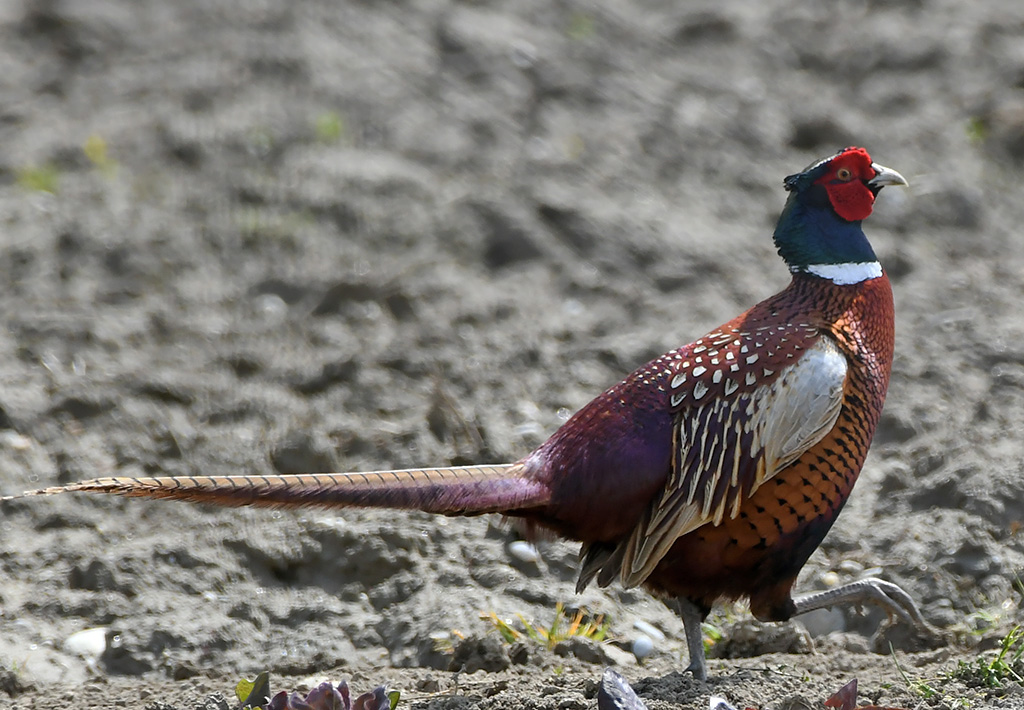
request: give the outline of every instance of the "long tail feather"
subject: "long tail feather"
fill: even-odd
[[[514,511],[543,505],[549,501],[549,492],[542,484],[523,476],[524,466],[513,464],[346,473],[232,476],[120,477],[97,478],[61,487],[46,488],[0,499],[1,501],[24,497],[76,492],[103,493],[134,497],[163,498],[228,506],[317,507],[369,507],[411,509],[451,515]]]

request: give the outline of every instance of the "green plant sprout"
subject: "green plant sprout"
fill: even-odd
[[[515,628],[508,622],[500,618],[493,611],[480,614],[480,618],[490,623],[507,643],[514,643],[524,636],[550,650],[560,642],[573,637],[581,637],[599,643],[606,639],[610,623],[603,614],[590,619],[584,610],[577,610],[571,617],[567,626],[563,626],[563,619],[567,616],[564,604],[558,601],[555,608],[554,620],[547,627],[530,622],[520,613],[518,617],[523,627],[522,631]]]
[[[333,112],[325,112],[316,117],[315,124],[315,130],[318,140],[324,143],[336,143],[344,136],[346,127],[343,117],[337,113]]]
[[[48,163],[38,166],[34,165],[24,166],[16,170],[16,181],[18,185],[26,190],[56,194],[58,189],[59,171],[53,164]]]
[[[116,173],[118,165],[116,161],[109,154],[107,142],[100,136],[96,134],[92,134],[86,140],[83,146],[83,152],[92,164],[107,177],[113,177]]]
[[[890,655],[897,670],[907,687],[915,694],[926,700],[939,695],[941,693],[923,680],[912,680],[900,664],[891,643],[889,643]]]
[[[1002,688],[1009,682],[1024,683],[1024,666],[1021,662],[1024,651],[1024,628],[1017,624],[1003,639],[998,654],[988,663],[982,656],[977,658],[972,662],[960,661],[951,676],[969,683],[991,688]]]

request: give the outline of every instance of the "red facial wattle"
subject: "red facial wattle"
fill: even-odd
[[[826,184],[826,189],[833,207],[839,216],[848,221],[859,221],[868,217],[872,212],[875,196],[867,186],[860,179],[854,178],[853,180],[843,183]]]
[[[875,195],[866,183],[877,175],[870,157],[864,149],[852,148],[838,155],[829,162],[829,171],[815,182],[825,187],[830,201],[836,213],[842,218],[848,221],[860,221],[868,217],[872,212]]]

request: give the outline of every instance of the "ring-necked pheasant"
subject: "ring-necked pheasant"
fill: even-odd
[[[497,512],[582,543],[579,590],[595,579],[602,586],[617,580],[626,587],[642,585],[674,607],[682,617],[693,675],[706,678],[701,623],[716,600],[747,598],[756,619],[778,621],[832,604],[874,601],[908,622],[926,626],[912,599],[895,584],[871,579],[794,599],[790,592],[798,573],[836,519],[860,472],[883,405],[893,355],[894,317],[891,286],[861,228],[882,186],[907,184],[901,174],[875,163],[864,149],[848,148],[784,179],[789,196],[774,233],[775,244],[793,275],[789,287],[699,339],[649,362],[582,408],[534,452],[513,464],[339,474],[103,478],[25,495],[86,491],[233,505],[392,507],[461,516]]]

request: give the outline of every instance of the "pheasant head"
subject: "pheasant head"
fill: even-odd
[[[877,194],[885,185],[906,185],[907,181],[896,171],[873,162],[868,153],[862,148],[850,147],[811,165],[803,171],[785,178],[784,184],[790,195],[775,230],[774,239],[778,251],[793,272],[810,273],[843,285],[857,283],[881,275],[881,268],[861,226],[861,221],[871,214]]]

